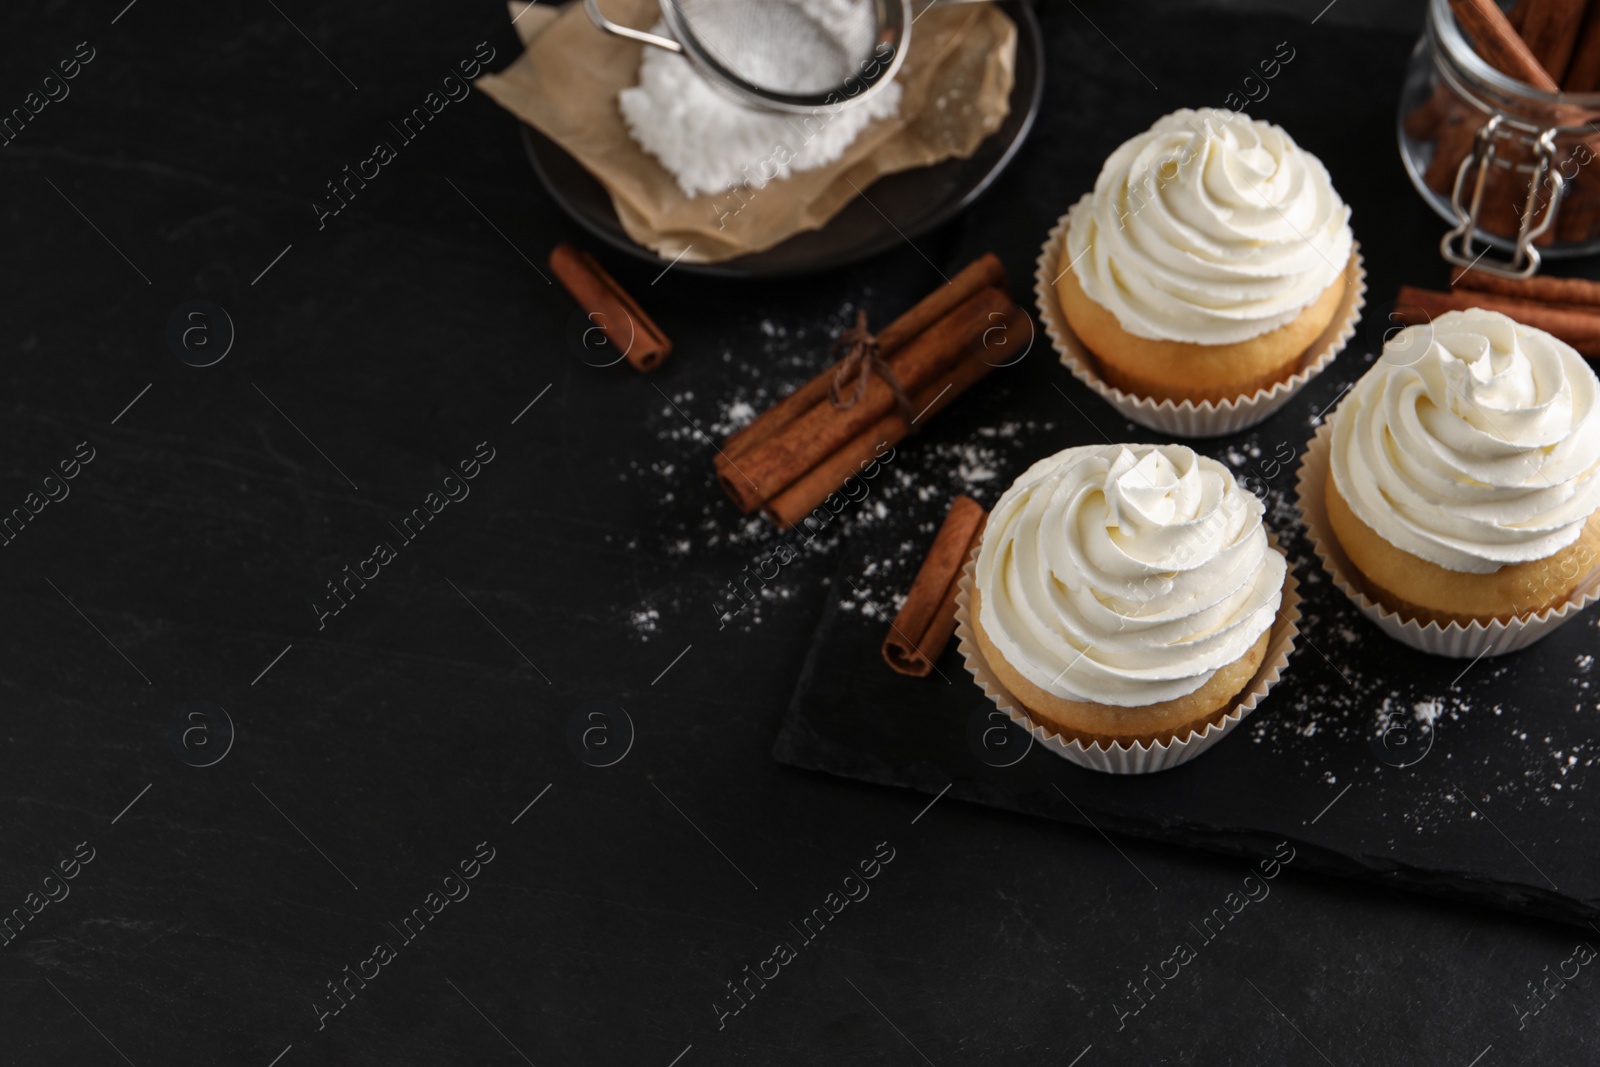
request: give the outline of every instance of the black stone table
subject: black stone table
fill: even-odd
[[[334,215],[312,203],[463,61],[502,66],[517,46],[498,4],[109,3],[11,6],[3,16],[3,109],[25,108],[0,149],[5,277],[2,513],[21,507],[0,548],[4,595],[0,983],[6,1064],[818,1064],[1592,1063],[1596,995],[1584,930],[1309,874],[1081,829],[777,765],[772,745],[841,560],[881,516],[864,512],[792,562],[759,607],[722,626],[715,612],[729,582],[772,549],[772,533],[736,514],[712,484],[706,436],[806,376],[857,305],[890,315],[979,251],[994,248],[1025,279],[1040,235],[1120,138],[1187,100],[1139,81],[1231,86],[1233,55],[1184,47],[1211,14],[1133,5],[1044,5],[1052,79],[1044,120],[1014,167],[967,217],[909,247],[823,278],[769,284],[714,282],[604,257],[678,342],[673,359],[653,377],[584,365],[567,341],[573,306],[539,271],[548,248],[578,233],[535,189],[512,120],[476,93],[448,105]],[[1249,23],[1251,35],[1393,71],[1412,35],[1349,28],[1362,6],[1315,10]],[[1369,138],[1373,165],[1398,174],[1387,121],[1396,85],[1374,75],[1358,98],[1325,100],[1317,138]],[[931,436],[908,453],[894,501],[926,508],[973,473],[959,438]],[[1440,230],[1397,181],[1391,208],[1365,203],[1359,225],[1428,247]],[[1206,917],[1248,895],[1226,925]]]

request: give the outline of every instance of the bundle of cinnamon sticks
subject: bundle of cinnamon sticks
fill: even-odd
[[[1033,320],[1008,295],[1003,267],[996,256],[986,253],[867,341],[875,357],[854,353],[857,364],[866,358],[868,369],[840,397],[839,364],[834,364],[725,440],[715,459],[717,480],[745,514],[759,509],[781,529],[799,525],[847,481],[883,459],[885,448],[890,449],[995,368],[1013,360],[1032,343]]]
[[[1533,88],[1549,93],[1583,93],[1600,91],[1600,0],[1520,0],[1504,13],[1493,0],[1450,0],[1450,8],[1478,55],[1498,71]],[[1443,197],[1450,197],[1461,162],[1471,154],[1477,132],[1488,118],[1441,83],[1430,98],[1403,119],[1407,135],[1418,141],[1434,141],[1434,152],[1423,177],[1427,185]],[[1554,165],[1567,181],[1554,228],[1538,242],[1589,240],[1600,233],[1600,174],[1588,165],[1600,154],[1600,134],[1570,143],[1560,142]],[[1536,161],[1533,144],[1524,137],[1502,136],[1496,142],[1497,165],[1487,174],[1478,223],[1480,230],[1502,237],[1515,238],[1528,203],[1529,169]],[[1585,110],[1552,108],[1550,114],[1536,117],[1542,125],[1576,125],[1584,122]],[[1532,212],[1536,224],[1553,198],[1554,184],[1548,182],[1539,191]]]
[[[1394,317],[1409,325],[1423,324],[1448,311],[1478,307],[1503,313],[1519,322],[1547,332],[1563,340],[1588,359],[1600,359],[1600,282],[1578,279],[1541,276],[1518,280],[1506,279],[1477,270],[1456,271],[1448,293],[1401,286]]]

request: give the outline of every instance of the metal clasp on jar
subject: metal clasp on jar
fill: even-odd
[[[1441,255],[1449,262],[1465,268],[1479,269],[1506,278],[1529,278],[1538,271],[1542,257],[1533,243],[1550,230],[1559,211],[1565,178],[1554,165],[1557,128],[1540,129],[1534,145],[1535,158],[1514,247],[1508,259],[1489,256],[1490,244],[1474,255],[1473,242],[1490,168],[1495,162],[1499,135],[1505,123],[1505,116],[1494,113],[1476,133],[1473,150],[1458,166],[1450,202],[1458,224],[1441,239]],[[1542,188],[1549,182],[1550,198],[1536,226],[1534,222]],[[1464,199],[1469,174],[1474,175],[1469,205]]]

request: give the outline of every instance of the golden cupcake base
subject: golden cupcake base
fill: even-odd
[[[1356,515],[1330,473],[1325,482],[1323,499],[1331,532],[1351,565],[1351,575],[1371,598],[1402,614],[1443,625],[1453,621],[1463,624],[1520,618],[1554,608],[1571,599],[1575,592],[1600,579],[1600,510],[1588,516],[1577,540],[1547,557],[1504,565],[1489,573],[1463,573],[1450,570],[1396,547]]]
[[[1297,370],[1286,379],[1243,396],[1222,400],[1159,400],[1129,393],[1106,381],[1096,356],[1070,328],[1055,285],[1062,272],[1070,212],[1060,218],[1047,237],[1036,263],[1035,294],[1040,320],[1062,362],[1075,376],[1131,422],[1174,436],[1195,438],[1223,436],[1254,426],[1277,412],[1306,384],[1325,370],[1353,337],[1365,303],[1366,279],[1358,244],[1353,247],[1346,274],[1350,279],[1330,324],[1302,353]]]
[[[1020,700],[1032,719],[1058,732],[1065,738],[1100,744],[1164,743],[1204,728],[1209,723],[1220,721],[1263,664],[1270,639],[1270,626],[1240,657],[1216,670],[1198,690],[1177,698],[1131,707],[1060,698],[1032,682],[1005,658],[981,623],[982,592],[974,587],[969,598],[969,616],[979,652],[1000,684]]]
[[[1421,651],[1455,658],[1472,659],[1503,654],[1531,646],[1600,598],[1600,569],[1560,605],[1511,619],[1469,623],[1426,621],[1394,610],[1368,595],[1358,574],[1333,533],[1323,492],[1329,473],[1333,415],[1329,416],[1318,428],[1307,447],[1297,477],[1298,504],[1315,555],[1336,586],[1362,613],[1392,638]]]
[[[956,639],[966,667],[986,696],[1013,722],[1025,729],[1038,744],[1063,759],[1087,768],[1111,774],[1144,774],[1170,769],[1195,758],[1222,739],[1252,713],[1281,676],[1294,647],[1300,616],[1297,582],[1291,569],[1287,572],[1280,607],[1271,629],[1263,663],[1226,711],[1185,736],[1151,743],[1088,741],[1064,735],[1059,728],[1046,721],[1036,721],[991,670],[978,645],[968,610],[973,591],[973,572],[980,545],[975,546],[962,573],[958,587]]]

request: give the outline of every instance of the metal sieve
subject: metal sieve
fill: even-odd
[[[913,21],[913,0],[659,0],[668,36],[633,29],[608,19],[595,0],[584,0],[589,18],[605,32],[683,55],[708,84],[742,105],[770,111],[808,114],[851,106],[866,100],[889,83],[902,65]],[[918,2],[918,13],[928,3]]]

